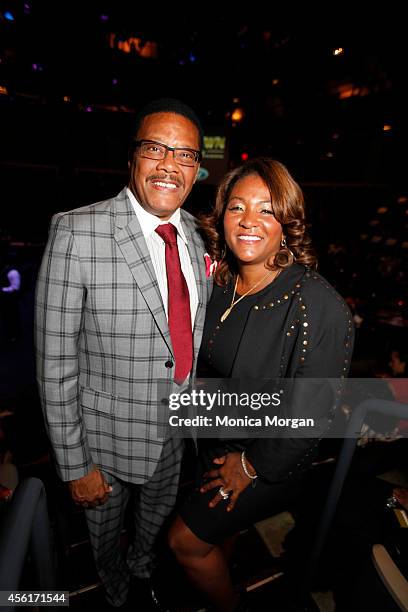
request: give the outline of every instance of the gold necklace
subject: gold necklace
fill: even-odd
[[[234,301],[236,293],[239,278],[239,274],[237,277],[231,302],[230,307],[227,308],[221,317],[219,321],[223,323],[229,315],[235,305],[237,304],[244,298],[254,289],[260,284],[269,276],[274,272],[270,270],[258,281],[244,294]],[[280,273],[281,269],[279,269],[276,275],[273,280],[275,280]]]

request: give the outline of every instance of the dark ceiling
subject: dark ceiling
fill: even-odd
[[[174,96],[192,105],[200,115],[207,133],[227,136],[229,164],[234,165],[246,156],[266,154],[284,162],[304,189],[315,242],[322,257],[322,271],[342,290],[373,300],[372,287],[379,284],[385,300],[399,306],[407,281],[402,271],[407,245],[408,194],[406,174],[407,113],[407,61],[405,17],[397,2],[365,7],[358,3],[327,3],[326,9],[303,2],[302,9],[288,2],[286,14],[278,13],[276,3],[246,5],[194,4],[189,11],[186,3],[149,5],[126,1],[0,0],[0,177],[2,202],[14,204],[3,206],[0,231],[26,241],[44,241],[51,214],[116,194],[127,180],[127,145],[132,133],[135,112],[154,97]],[[195,212],[213,206],[214,184],[198,183],[187,205]],[[233,121],[238,108],[244,118]]]
[[[131,125],[132,113],[148,100],[162,95],[180,97],[196,108],[207,128],[217,128],[229,135],[231,161],[239,161],[242,153],[271,155],[285,162],[305,181],[362,181],[370,183],[405,183],[405,167],[402,161],[406,131],[404,84],[406,76],[405,38],[399,32],[402,16],[390,6],[377,13],[370,6],[370,14],[358,18],[354,11],[330,7],[331,15],[290,7],[285,16],[277,14],[273,4],[255,10],[247,9],[237,16],[238,4],[223,11],[210,5],[195,6],[188,12],[183,4],[140,8],[139,4],[121,1],[77,2],[46,2],[38,0],[11,2],[0,0],[0,11],[0,109],[26,130],[38,114],[43,132],[53,132],[63,116],[67,122],[83,126],[80,131],[85,137],[89,123],[98,134],[105,130],[111,141],[120,140]],[[244,120],[233,124],[231,114],[236,107],[243,109]],[[127,53],[123,47],[136,39],[139,48]],[[76,118],[87,111],[102,117]],[[113,162],[108,150],[106,163]]]

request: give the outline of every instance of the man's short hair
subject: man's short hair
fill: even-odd
[[[204,135],[201,123],[198,117],[192,108],[179,100],[172,98],[161,98],[152,101],[145,106],[138,112],[136,116],[133,136],[136,136],[144,118],[155,113],[172,113],[184,116],[192,122],[197,128],[199,135],[199,146],[201,151],[203,148],[203,141]]]

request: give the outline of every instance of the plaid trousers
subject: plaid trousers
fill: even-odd
[[[164,444],[161,456],[154,473],[148,481],[141,485],[137,485],[120,480],[109,473],[103,472],[107,482],[114,488],[106,504],[85,511],[93,553],[98,574],[105,590],[108,601],[115,606],[120,606],[126,601],[131,575],[141,578],[149,578],[154,566],[154,545],[161,527],[173,508],[176,500],[184,444],[182,439],[169,438]],[[125,512],[130,499],[132,503],[133,540],[130,544],[126,560],[123,557],[120,546],[120,536],[124,522]]]

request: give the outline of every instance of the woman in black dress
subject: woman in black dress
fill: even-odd
[[[274,160],[259,158],[235,169],[226,176],[219,188],[214,212],[203,224],[212,257],[220,262],[215,273],[215,286],[208,310],[199,361],[199,377],[240,379],[335,378],[341,380],[348,373],[353,341],[353,326],[349,310],[340,296],[315,270],[316,262],[305,229],[304,199],[300,188],[283,165]],[[256,522],[285,509],[296,494],[302,473],[311,465],[319,438],[314,434],[314,438],[261,438],[217,444],[203,443],[200,449],[201,485],[185,503],[170,530],[169,543],[179,561],[197,588],[204,592],[218,610],[228,612],[236,609],[238,599],[233,589],[221,544],[228,537]],[[333,401],[330,407],[318,413],[317,426],[322,435],[330,425],[333,414]],[[302,394],[302,403],[313,408],[319,389],[306,387],[310,400]]]

